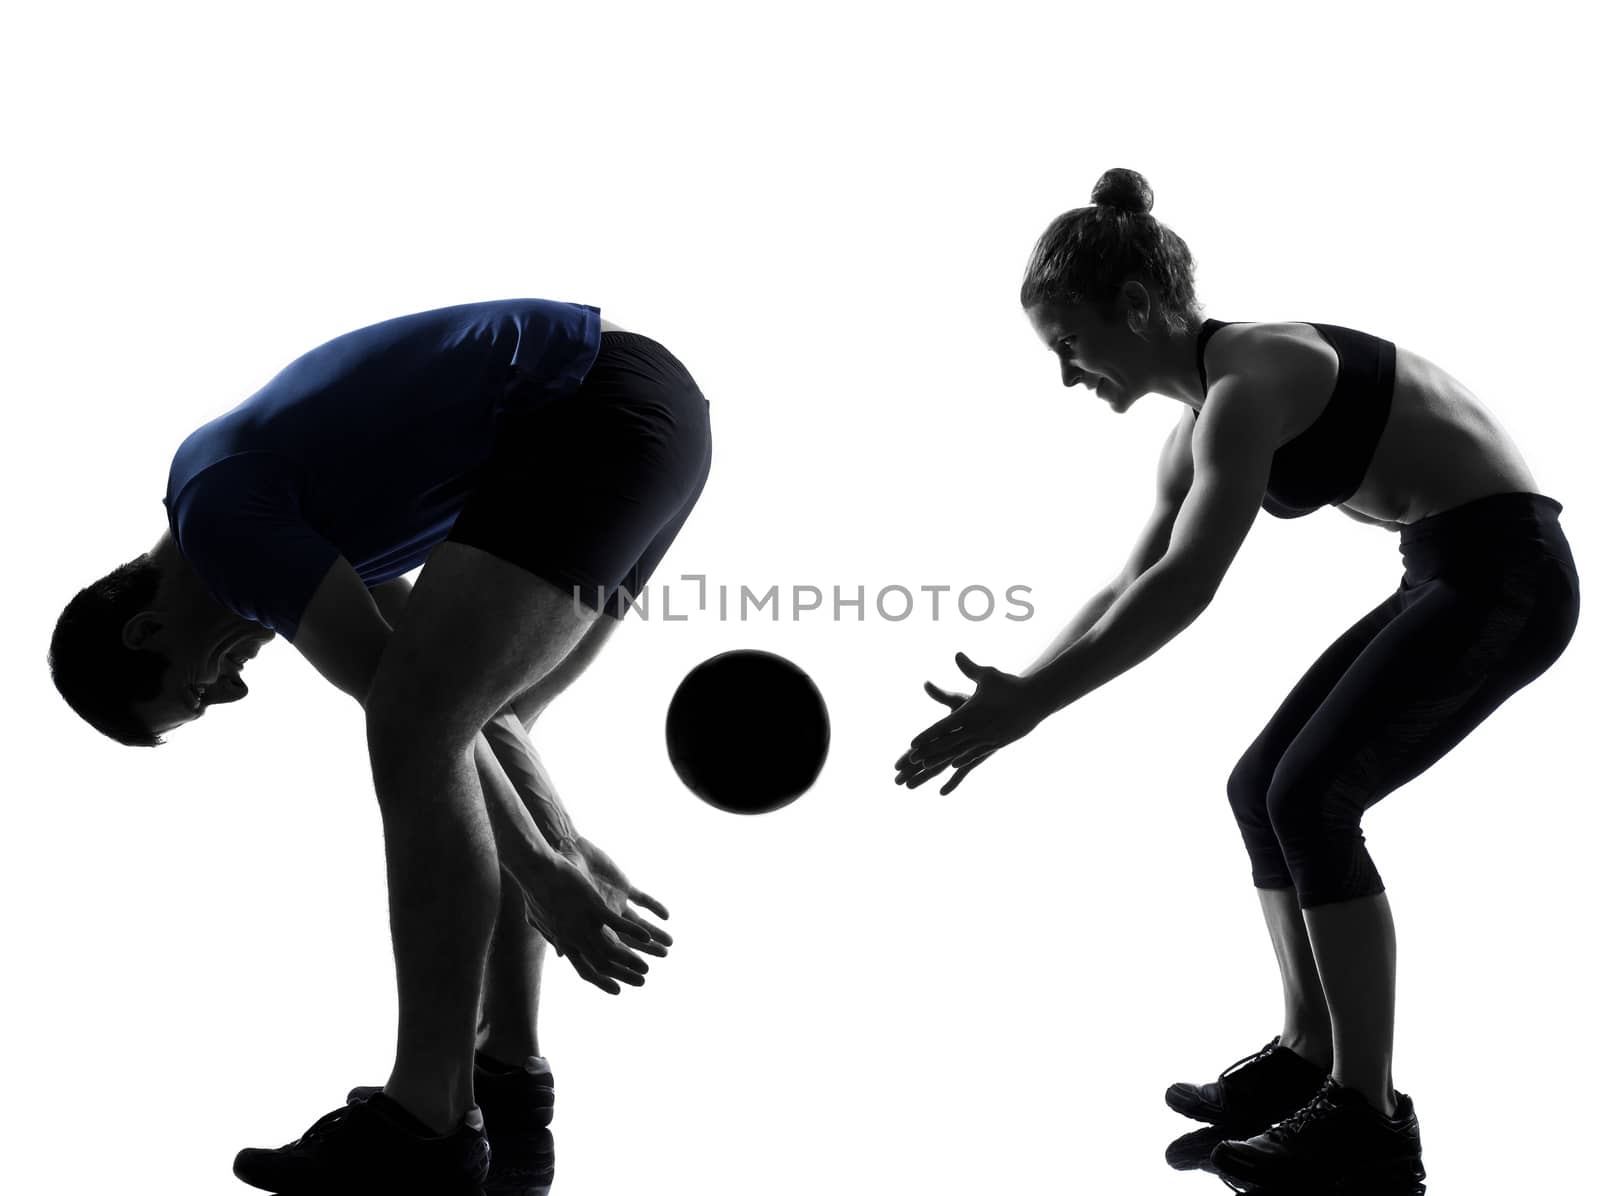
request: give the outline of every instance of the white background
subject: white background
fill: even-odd
[[[1122,417],[1060,380],[1016,305],[1033,239],[1113,165],[1138,168],[1197,259],[1200,296],[1213,317],[1341,322],[1391,338],[1441,364],[1491,405],[1554,497],[1583,571],[1594,543],[1592,64],[1563,4],[1523,3],[1481,19],[1458,6],[1104,5],[35,5],[4,34],[7,583],[3,641],[6,791],[2,853],[5,1189],[226,1193],[237,1148],[285,1142],[391,1064],[394,1008],[380,837],[358,710],[280,642],[250,667],[253,695],[151,752],[119,748],[78,723],[51,688],[43,658],[57,612],[77,588],[155,543],[172,449],[303,350],[363,323],[451,302],[529,295],[586,302],[674,349],[712,398],[717,454],[711,483],[656,579],[698,572],[732,585],[1032,585],[1032,622],[911,619],[632,622],[541,727],[538,742],[578,823],[671,908],[679,946],[642,989],[607,998],[552,960],[543,1035],[558,1078],[558,1193],[913,1193],[1221,1190],[1216,1180],[1167,1171],[1165,1142],[1193,1127],[1161,1103],[1168,1082],[1209,1078],[1279,1030],[1279,982],[1222,781],[1304,666],[1398,582],[1397,538],[1327,511],[1291,524],[1261,516],[1214,606],[1173,645],[989,763],[950,798],[892,786],[892,759],[938,713],[919,683],[960,681],[951,654],[1020,669],[1120,562],[1149,509],[1156,449],[1179,408],[1153,395]],[[1397,914],[1401,951],[1396,1083],[1416,1098],[1434,1192],[1572,1191],[1591,1183],[1574,1145],[1590,1119],[1594,806],[1591,618],[1555,667],[1364,824]],[[834,751],[819,785],[794,807],[755,821],[714,813],[676,784],[659,731],[672,686],[700,658],[739,645],[781,651],[810,671],[831,703]]]

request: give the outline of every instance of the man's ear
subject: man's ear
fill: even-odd
[[[142,611],[130,618],[124,625],[121,638],[124,646],[136,650],[149,650],[154,648],[160,640],[165,629],[165,624],[159,612],[149,611]]]

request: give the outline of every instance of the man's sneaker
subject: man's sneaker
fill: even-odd
[[[1225,1140],[1212,1152],[1211,1161],[1223,1177],[1257,1188],[1336,1193],[1403,1189],[1424,1179],[1418,1123],[1410,1097],[1396,1091],[1396,1116],[1388,1118],[1356,1092],[1329,1077],[1310,1103],[1271,1128],[1244,1141]]]
[[[485,1127],[494,1151],[493,1177],[503,1182],[516,1178],[526,1187],[552,1183],[554,1167],[554,1143],[549,1127],[553,1114],[553,1075],[546,1059],[530,1055],[520,1067],[510,1067],[479,1054],[474,1072],[475,1098],[484,1111]]]
[[[286,1196],[345,1196],[357,1193],[424,1193],[446,1195],[477,1193],[489,1170],[490,1150],[477,1109],[470,1110],[462,1124],[449,1134],[439,1135],[381,1092],[367,1099],[341,1107],[318,1120],[298,1140],[278,1149],[245,1148],[236,1155],[233,1173],[245,1183]]]
[[[1215,1082],[1201,1084],[1175,1083],[1165,1092],[1168,1106],[1186,1117],[1248,1135],[1264,1129],[1308,1104],[1328,1077],[1328,1072],[1281,1045],[1277,1036],[1260,1051],[1228,1067]]]
[[[529,1056],[519,1068],[506,1065],[476,1052],[474,1071],[474,1096],[483,1116],[486,1133],[495,1149],[497,1166],[513,1154],[542,1153],[551,1149],[548,1129],[553,1117],[553,1074],[547,1061],[541,1056]],[[346,1099],[352,1103],[362,1102],[381,1092],[382,1086],[365,1086],[352,1089]]]
[[[478,1053],[476,1057],[474,1076],[475,1099],[484,1110],[488,1132],[504,1139],[535,1137],[549,1126],[553,1117],[554,1089],[553,1074],[548,1062],[541,1056],[530,1056],[519,1066],[507,1066]]]

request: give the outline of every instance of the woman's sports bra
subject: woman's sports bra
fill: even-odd
[[[1396,351],[1393,342],[1337,325],[1311,324],[1333,347],[1339,358],[1337,381],[1324,410],[1309,428],[1276,451],[1261,507],[1278,518],[1299,518],[1325,505],[1345,503],[1360,487],[1388,418],[1393,395]],[[1217,328],[1244,321],[1207,320],[1200,331],[1197,352],[1202,388],[1207,387],[1203,350]]]

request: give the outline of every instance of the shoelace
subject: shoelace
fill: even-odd
[[[1325,1084],[1312,1101],[1271,1129],[1269,1133],[1281,1139],[1298,1133],[1312,1122],[1332,1114],[1335,1110],[1335,1106],[1330,1098],[1331,1087]]]
[[[1219,1077],[1219,1081],[1226,1078],[1241,1068],[1260,1060],[1267,1058],[1277,1047],[1280,1040],[1276,1037],[1259,1051],[1236,1062],[1223,1071]]]
[[[290,1147],[301,1147],[310,1145],[319,1140],[324,1139],[335,1129],[347,1119],[351,1106],[346,1106],[329,1113],[318,1120],[298,1139]]]

